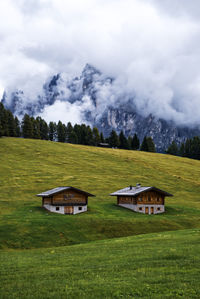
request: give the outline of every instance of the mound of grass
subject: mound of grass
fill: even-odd
[[[18,298],[22,299],[37,298],[150,298],[200,298],[200,286],[199,282],[200,270],[200,246],[199,229],[193,229],[191,230],[160,233],[93,242],[86,244],[81,244],[72,246],[37,249],[4,251],[1,252],[1,298]]]
[[[48,141],[32,140],[17,138],[0,138],[0,244],[1,248],[36,248],[69,245],[104,239],[128,236],[148,233],[200,227],[199,217],[200,213],[200,161],[166,155],[133,151],[110,149],[58,143]],[[137,182],[149,186],[155,186],[173,194],[173,198],[166,198],[166,213],[158,215],[145,215],[133,212],[116,206],[116,199],[109,196],[111,192]],[[34,195],[57,186],[67,186],[67,184],[95,194],[96,198],[89,198],[89,212],[71,216],[49,213],[41,208],[41,199]]]

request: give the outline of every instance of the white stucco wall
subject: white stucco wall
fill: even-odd
[[[61,214],[65,214],[64,211],[64,206],[59,206],[59,210],[56,210],[56,207],[58,206],[54,206],[49,204],[45,204],[44,207],[45,208],[51,212],[53,212]],[[74,210],[73,214],[77,214],[79,213],[86,212],[87,210],[87,205],[83,206],[74,206]],[[83,208],[81,209],[83,210],[79,210],[79,207]]]
[[[119,206],[123,206],[122,207],[130,209],[136,212],[143,213],[145,214],[145,209],[147,206],[149,210],[149,214],[151,214],[151,207],[155,208],[154,209],[154,214],[157,214],[165,212],[165,208],[164,205],[145,205],[139,204],[141,205],[125,204],[119,204]],[[139,208],[142,208],[142,210],[139,210]],[[160,210],[157,209],[160,208]]]
[[[80,206],[82,209],[83,210],[79,210],[79,206],[78,206],[74,206],[74,214],[83,213],[81,212],[86,212],[87,210],[87,205],[83,206]]]
[[[137,205],[129,204],[119,204],[119,206],[123,206],[122,207],[130,209],[136,212],[137,212]]]
[[[44,207],[51,212],[59,213],[60,214],[64,214],[64,207],[63,206],[59,206],[59,210],[57,212],[56,207],[56,206],[51,205],[47,204],[45,204]]]

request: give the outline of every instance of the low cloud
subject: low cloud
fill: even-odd
[[[32,1],[16,0],[0,1],[0,57],[1,61],[0,72],[0,94],[5,90],[23,89],[26,96],[27,101],[35,101],[37,94],[42,93],[42,87],[46,78],[54,74],[62,72],[72,76],[79,75],[85,64],[89,62],[109,76],[115,77],[116,81],[113,87],[99,88],[99,113],[110,104],[114,105],[119,101],[127,100],[128,95],[134,99],[134,103],[139,111],[144,114],[150,113],[167,120],[173,120],[179,124],[195,125],[200,124],[200,53],[200,5],[199,1],[160,0],[87,0],[83,1],[79,0],[68,1],[58,0],[38,0]],[[76,104],[64,103],[57,101],[54,108],[56,112],[53,116],[52,107],[45,108],[44,115],[47,119],[61,119],[64,110],[68,119],[82,116],[82,109]]]

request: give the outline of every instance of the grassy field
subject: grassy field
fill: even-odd
[[[200,230],[196,229],[152,234],[101,241],[96,241],[86,244],[50,248],[23,250],[3,251],[1,255],[1,283],[3,287],[1,293],[1,298],[5,299],[16,298],[24,299],[47,298],[150,298],[200,298],[200,286],[199,282],[200,270],[200,242],[199,234]]]
[[[148,233],[200,227],[199,217],[200,213],[200,161],[159,154],[155,154],[133,151],[106,149],[35,140],[29,140],[13,138],[1,138],[0,143],[0,243],[1,249],[12,248],[35,248],[68,245],[103,239]],[[116,206],[116,198],[108,196],[111,192],[138,182],[144,185],[155,186],[174,194],[174,197],[166,198],[166,213],[159,215],[143,215]],[[67,186],[69,185],[85,190],[96,195],[96,198],[89,198],[89,211],[80,215],[68,216],[48,213],[41,208],[41,199],[34,196],[43,191],[59,186]]]
[[[113,149],[106,149],[36,140],[28,140],[16,138],[0,138],[0,249],[2,276],[1,282],[3,287],[0,294],[0,298],[103,298],[174,298],[178,297],[191,298],[200,298],[199,287],[200,282],[198,270],[200,256],[199,239],[200,217],[200,161],[166,155]],[[108,195],[113,191],[138,182],[147,186],[155,186],[175,195],[166,199],[166,213],[158,215],[143,215],[116,206],[116,199]],[[36,194],[58,186],[73,186],[95,194],[95,198],[89,198],[89,212],[77,215],[62,215],[50,213],[41,208],[41,198],[36,198]]]

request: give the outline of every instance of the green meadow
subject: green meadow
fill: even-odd
[[[200,225],[200,161],[160,154],[92,147],[18,138],[0,138],[0,232],[1,284],[0,298],[129,298],[200,298],[200,239],[199,235]],[[154,186],[173,194],[173,197],[166,198],[166,213],[158,215],[143,215],[116,206],[116,198],[108,196],[111,192],[137,183],[147,186]],[[41,208],[41,199],[34,195],[57,186],[73,186],[97,195],[89,199],[88,212],[77,215],[62,215],[50,213]]]

